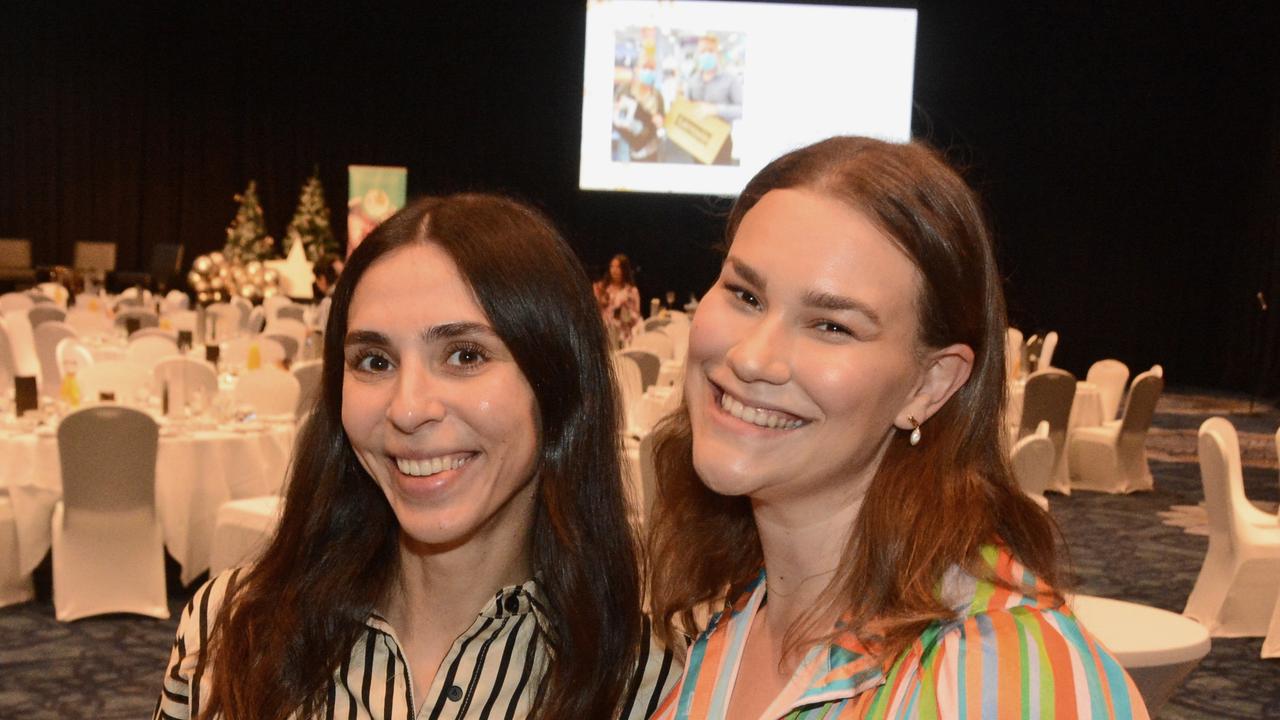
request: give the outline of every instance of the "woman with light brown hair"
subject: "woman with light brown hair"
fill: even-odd
[[[839,136],[795,151],[772,162],[751,180],[731,211],[726,235],[729,245],[719,279],[701,302],[691,328],[683,410],[660,427],[657,453],[658,495],[651,540],[652,608],[662,635],[695,634],[680,686],[659,711],[660,718],[1075,717],[1145,717],[1144,705],[1122,667],[1080,626],[1062,600],[1052,520],[1015,485],[1003,449],[1000,418],[1004,395],[1004,303],[992,248],[976,196],[936,153],[924,146]],[[697,610],[708,605],[721,611],[699,624]]]

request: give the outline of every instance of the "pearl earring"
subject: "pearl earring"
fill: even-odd
[[[909,436],[909,444],[912,446],[916,446],[920,443],[922,436],[920,423],[912,416],[908,415],[908,421],[912,424],[913,428]]]

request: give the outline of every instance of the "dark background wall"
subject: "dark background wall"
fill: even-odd
[[[122,3],[95,5],[5,3],[0,32],[0,236],[31,237],[38,263],[68,262],[76,239],[115,240],[121,268],[143,267],[155,243],[182,241],[193,256],[221,247],[237,193],[256,178],[271,234],[281,237],[308,172],[317,164],[341,235],[348,163],[407,165],[411,195],[473,189],[509,191],[541,206],[557,220],[593,273],[615,252],[627,252],[639,266],[642,294],[701,291],[714,279],[724,199],[582,192],[576,190],[584,12],[581,2],[418,3],[408,10],[368,4],[345,10],[313,5]],[[997,238],[1014,322],[1029,332],[1056,328],[1062,336],[1057,363],[1081,375],[1094,359],[1112,355],[1140,368],[1162,362],[1170,382],[1239,388],[1278,392],[1279,309],[1260,314],[1254,293],[1280,299],[1280,3],[1058,3],[1037,7],[939,0],[919,3],[915,133],[946,150],[986,199]]]

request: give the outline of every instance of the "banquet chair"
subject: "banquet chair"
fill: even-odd
[[[640,441],[638,451],[639,456],[640,482],[636,509],[637,527],[646,527],[651,517],[657,491],[656,469],[654,449],[656,434],[650,430]]]
[[[1130,370],[1123,362],[1113,359],[1103,359],[1092,364],[1089,369],[1085,381],[1098,386],[1102,405],[1104,422],[1114,420],[1119,409],[1120,401],[1124,394],[1126,384],[1129,378]]]
[[[649,351],[631,349],[620,352],[635,361],[641,372],[641,378],[642,392],[657,382],[661,367],[661,361],[657,355]]]
[[[99,405],[71,412],[58,426],[58,447],[62,478],[62,498],[54,507],[51,531],[53,599],[56,619],[63,622],[105,613],[128,612],[165,619],[169,617],[165,580],[163,534],[155,503],[155,477],[159,426],[144,412],[114,405]]]
[[[1024,375],[1028,375],[1036,371],[1043,344],[1043,339],[1037,334],[1032,334],[1024,343],[1021,350],[1020,366]]]
[[[1006,379],[1011,381],[1017,378],[1022,374],[1021,357],[1021,352],[1023,345],[1023,334],[1018,328],[1008,327],[1006,331],[1006,343],[1005,347],[1006,359]]]
[[[323,365],[323,360],[308,360],[293,364],[290,369],[290,373],[298,380],[300,390],[298,402],[295,413],[296,418],[300,420],[311,412],[320,397]]]
[[[272,495],[225,501],[218,509],[211,541],[209,573],[211,577],[227,569],[253,563],[269,543],[278,526],[284,504],[284,497]]]
[[[126,349],[126,359],[150,370],[162,359],[180,354],[175,339],[163,331],[157,331],[162,334],[155,334],[138,337],[138,333],[131,337]]]
[[[1082,625],[1111,652],[1116,660],[1130,676],[1142,697],[1150,716],[1158,717],[1162,707],[1211,650],[1210,635],[1202,625],[1188,618],[1159,608],[1108,598],[1076,594],[1067,598],[1068,604]]]
[[[216,371],[209,363],[190,356],[172,355],[158,360],[151,369],[155,389],[161,393],[167,387],[170,393],[170,409],[173,411],[175,400],[180,408],[191,407],[197,411],[213,401],[218,392],[218,383]]]
[[[229,303],[237,312],[238,316],[238,325],[241,330],[245,330],[248,326],[249,318],[254,306],[249,300],[240,296],[234,296],[230,298]]]
[[[1070,373],[1060,369],[1050,368],[1032,373],[1026,381],[1022,412],[1016,439],[1020,439],[1036,432],[1042,420],[1049,422],[1049,436],[1054,445],[1055,453],[1054,465],[1050,483],[1045,489],[1070,495],[1070,486],[1067,468],[1066,446],[1067,428],[1074,399],[1076,380]]]
[[[641,370],[633,358],[615,352],[613,356],[615,374],[618,380],[620,398],[623,408],[623,434],[630,437],[639,437],[638,424],[636,418],[644,392]]]
[[[268,322],[263,330],[263,334],[285,335],[293,338],[299,347],[305,340],[309,331],[304,322],[290,318],[278,318]],[[299,306],[289,306],[294,307],[302,308]]]
[[[288,372],[277,367],[265,366],[256,370],[252,370],[240,375],[233,392],[237,405],[251,405],[259,415],[294,415],[297,409],[300,393],[299,381]]]
[[[167,291],[161,304],[162,311],[166,314],[189,310],[190,299],[184,292],[175,289]]]
[[[251,335],[256,335],[262,333],[265,328],[267,320],[265,310],[260,306],[251,308],[243,327],[244,331]]]
[[[34,586],[31,574],[22,572],[18,549],[17,523],[12,503],[5,489],[0,489],[0,607],[21,603],[34,599]]]
[[[660,330],[641,333],[632,338],[631,343],[624,349],[633,350],[643,350],[651,352],[663,361],[672,359],[674,355],[674,343],[670,337]]]
[[[1264,637],[1280,588],[1280,528],[1272,517],[1253,506],[1245,495],[1238,437],[1234,428],[1225,418],[1213,417],[1202,423],[1199,432],[1199,461],[1209,528],[1208,550],[1183,614],[1204,624],[1213,637]],[[1269,517],[1270,523],[1260,524]]]
[[[53,321],[60,322],[65,322],[66,312],[50,302],[36,304],[28,310],[28,317],[33,327],[37,326],[45,322]]]
[[[268,323],[275,320],[278,316],[278,310],[283,307],[289,306],[293,304],[292,300],[286,295],[274,295],[263,299],[261,307]]]
[[[7,292],[0,295],[0,313],[16,310],[26,311],[31,309],[35,304],[31,297],[24,293],[14,292]]]
[[[1044,509],[1049,510],[1048,501],[1044,494],[1051,481],[1055,457],[1055,449],[1049,434],[1050,429],[1048,421],[1041,421],[1034,434],[1028,435],[1017,441],[1011,454],[1010,461],[1014,476],[1020,488],[1033,500]]]
[[[14,378],[17,374],[16,369],[16,361],[7,326],[4,320],[0,317],[0,383],[2,388],[14,388]]]
[[[140,308],[128,308],[122,310],[116,314],[114,321],[115,326],[121,328],[127,327],[127,324],[130,319],[136,319],[139,325],[139,329],[158,327],[159,323],[159,318],[157,314],[151,311]]]
[[[329,313],[332,303],[332,298],[326,295],[319,303],[314,317],[315,327],[323,331],[327,324]]]
[[[643,332],[652,332],[666,327],[671,322],[669,318],[661,317],[652,317],[644,321],[643,326]]]
[[[241,336],[221,343],[219,363],[235,367],[246,368],[250,349],[254,345],[258,346],[262,366],[272,366],[284,364],[286,356],[286,349],[276,339],[260,336]]]
[[[56,351],[58,343],[65,338],[77,337],[76,332],[65,322],[49,321],[32,328],[37,358],[40,365],[41,377],[40,392],[48,396],[56,396],[61,382],[61,374],[57,366]]]
[[[241,313],[239,309],[227,303],[212,303],[206,308],[205,339],[206,344],[215,344],[222,343],[237,337],[242,334],[242,324]]]
[[[77,372],[95,363],[95,358],[90,350],[76,337],[68,337],[60,340],[56,347],[55,356],[60,376],[65,376],[72,364]]]
[[[1113,493],[1125,493],[1153,490],[1153,481],[1145,450],[1145,442],[1164,383],[1162,377],[1153,369],[1138,375],[1130,387],[1122,418],[1097,427],[1081,427],[1071,431],[1068,440],[1068,461],[1073,489],[1079,489]]]
[[[1043,370],[1052,367],[1052,360],[1055,353],[1059,337],[1057,331],[1050,331],[1045,336],[1040,351],[1038,361],[1034,370]]]
[[[688,351],[690,326],[682,324],[673,323],[664,328],[662,332],[672,339],[673,351],[672,359],[678,361],[683,364],[686,360]]]
[[[80,386],[82,402],[97,402],[104,393],[112,393],[116,403],[128,405],[138,403],[140,392],[149,390],[152,375],[150,368],[124,360],[111,360],[95,363],[78,371],[77,378]]]
[[[299,348],[298,341],[290,335],[283,334],[272,332],[268,332],[259,336],[260,338],[272,340],[279,344],[284,350],[284,358],[283,363],[285,367],[290,366],[297,356]]]
[[[281,307],[276,311],[276,320],[282,320],[287,319],[303,323],[305,318],[305,308],[301,305],[292,303]]]
[[[113,325],[111,320],[102,310],[94,311],[78,304],[67,311],[64,322],[73,329],[79,335],[84,337],[107,336],[113,333]]]

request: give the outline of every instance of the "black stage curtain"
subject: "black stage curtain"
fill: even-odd
[[[117,241],[121,269],[145,268],[153,245],[181,241],[189,259],[220,247],[236,206],[231,197],[256,178],[271,234],[281,237],[308,172],[318,165],[340,238],[345,234],[346,164],[407,165],[412,195],[479,188],[514,193],[543,207],[560,223],[592,272],[600,272],[615,251],[632,255],[645,299],[673,288],[684,298],[712,283],[726,199],[579,192],[576,188],[584,17],[581,3],[458,2],[342,8],[236,3],[42,4],[9,11],[0,27],[0,237],[32,237],[37,263],[69,263],[76,239]],[[1057,363],[1082,376],[1092,360],[1116,356],[1137,371],[1161,362],[1170,382],[1280,393],[1280,42],[1276,2],[1209,3],[1003,5],[936,1],[919,3],[915,132],[947,150],[986,199],[999,246],[1014,322],[1028,332],[1056,329],[1062,337]],[[1272,310],[1257,310],[1260,290]]]

